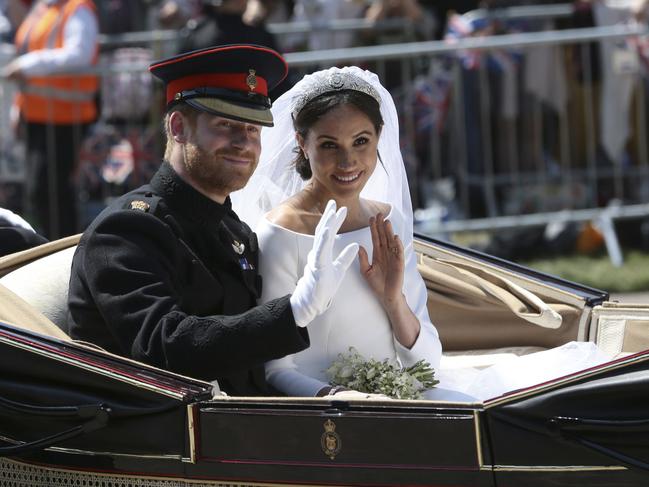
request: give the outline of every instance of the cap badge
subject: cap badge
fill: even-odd
[[[249,73],[247,77],[246,78],[246,83],[250,90],[250,91],[254,91],[255,90],[257,86],[257,82],[256,71],[253,69],[249,69]]]
[[[148,212],[150,208],[150,205],[144,201],[140,200],[135,200],[130,203],[130,209],[137,210],[145,212]]]
[[[232,243],[232,247],[235,252],[240,255],[245,251],[245,245],[242,243],[236,240],[235,239]]]

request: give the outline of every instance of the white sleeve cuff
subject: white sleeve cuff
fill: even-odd
[[[288,356],[281,359],[271,361],[266,364],[266,378],[268,383],[278,390],[290,396],[305,397],[314,397],[323,388],[329,386],[329,384],[298,372],[292,359],[292,356]]]
[[[310,314],[303,304],[299,297],[294,292],[290,297],[290,302],[295,322],[298,327],[304,328],[309,324],[310,320],[309,321]]]
[[[398,357],[404,367],[408,367],[413,365],[418,361],[422,359],[426,360],[434,369],[438,370],[442,352],[441,344],[436,331],[431,323],[422,323],[419,335],[411,348],[409,349],[400,343],[394,338],[395,349]]]

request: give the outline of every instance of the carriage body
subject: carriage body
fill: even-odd
[[[16,486],[39,485],[254,486],[379,485],[494,486],[645,485],[649,479],[649,450],[646,439],[649,417],[649,309],[643,306],[609,302],[607,293],[535,272],[529,269],[433,239],[416,238],[421,273],[429,289],[429,306],[450,362],[487,363],[505,350],[558,346],[571,340],[593,341],[612,354],[611,361],[596,367],[479,402],[413,400],[334,400],[327,398],[267,397],[229,397],[216,394],[214,385],[106,353],[87,344],[73,342],[47,326],[57,317],[34,297],[58,266],[49,265],[46,278],[41,274],[44,262],[70,253],[76,241],[70,239],[0,260],[2,299],[0,311],[0,484]],[[558,328],[520,317],[543,315],[527,299],[530,292],[562,318]],[[57,297],[50,284],[45,301]],[[33,280],[22,287],[15,283],[31,276]]]

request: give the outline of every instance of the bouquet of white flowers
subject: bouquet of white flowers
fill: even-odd
[[[402,368],[396,363],[387,359],[380,361],[373,359],[366,360],[354,347],[350,347],[348,353],[341,353],[338,357],[326,371],[332,385],[343,386],[361,392],[383,394],[396,399],[416,399],[421,398],[422,392],[435,386],[440,382],[434,379],[434,372],[429,363],[422,359],[410,367]]]

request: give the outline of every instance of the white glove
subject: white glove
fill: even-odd
[[[336,211],[336,202],[330,199],[315,230],[313,249],[308,254],[303,276],[298,281],[290,300],[296,324],[301,327],[305,327],[317,316],[325,311],[329,306],[333,297],[337,291],[347,270],[357,254],[359,247],[357,243],[350,244],[333,260],[333,248],[336,235],[345,219],[347,211],[345,206]]]
[[[34,232],[34,230],[30,224],[18,215],[9,210],[4,208],[0,208],[0,219],[6,220],[10,225]]]
[[[323,397],[330,399],[341,400],[366,400],[391,401],[392,399],[388,396],[383,394],[375,393],[369,393],[361,392],[354,390],[343,390],[345,391],[340,391],[333,394],[329,394]]]

